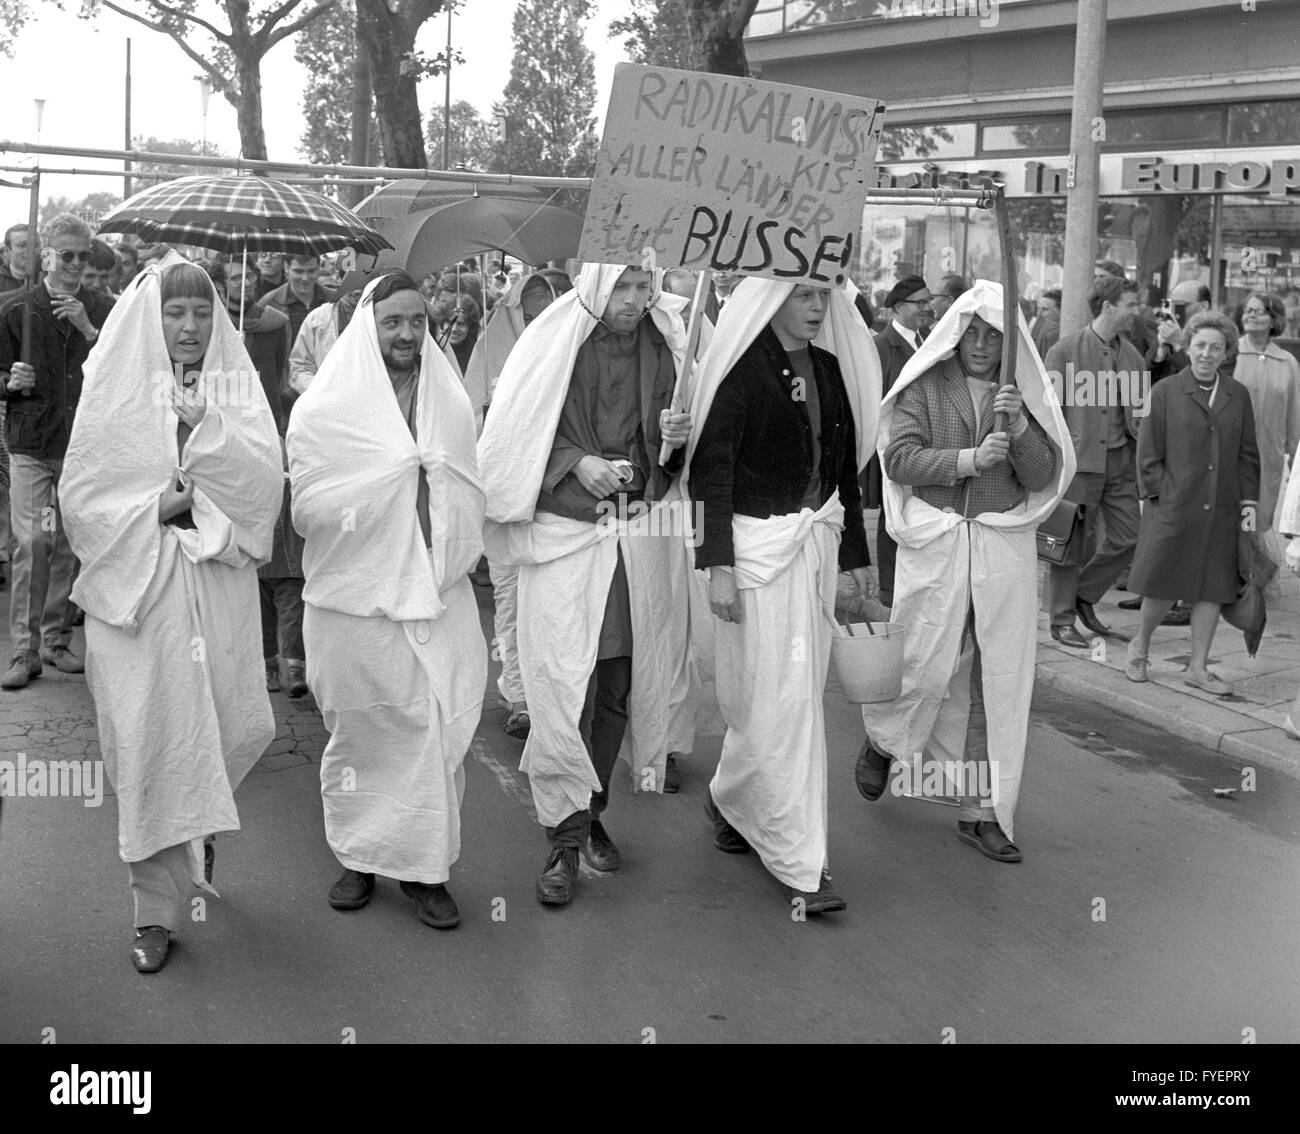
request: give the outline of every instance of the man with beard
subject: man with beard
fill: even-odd
[[[352,319],[293,410],[287,438],[295,526],[304,537],[304,591],[308,678],[331,735],[320,765],[326,835],[345,872],[328,893],[332,908],[351,911],[369,903],[377,873],[398,879],[423,923],[442,930],[459,925],[459,910],[446,885],[460,849],[460,806],[464,783],[463,760],[479,719],[488,664],[468,572],[482,551],[483,496],[475,460],[473,414],[461,383],[428,334],[428,310],[415,282],[404,272],[392,272],[368,284]]]

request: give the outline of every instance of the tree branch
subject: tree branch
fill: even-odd
[[[110,0],[103,0],[104,6],[155,31],[162,32],[172,38],[175,43],[214,80],[214,89],[223,94],[232,89],[228,79],[218,68],[193,49],[175,33],[150,22],[145,18],[133,12],[123,9]],[[220,35],[221,42],[228,42],[224,35]]]
[[[268,50],[282,40],[296,33],[323,13],[337,5],[338,0],[320,0],[317,4],[293,21],[268,36],[266,42]],[[274,26],[275,22],[282,17],[278,14],[274,14],[275,20],[268,16],[258,34]],[[286,1],[278,11],[287,11],[297,4],[298,0],[293,0],[292,4]]]
[[[150,7],[179,20],[191,22],[203,28],[220,41],[229,43],[230,36],[203,19],[172,7],[157,0],[146,0]],[[156,31],[161,31],[171,35],[165,28],[141,15],[123,7],[111,0],[103,0],[103,6]]]

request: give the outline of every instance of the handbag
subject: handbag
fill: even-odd
[[[1036,530],[1037,558],[1042,561],[1059,566],[1079,566],[1082,562],[1086,507],[1082,504],[1063,499],[1056,506],[1051,515],[1042,521]]]

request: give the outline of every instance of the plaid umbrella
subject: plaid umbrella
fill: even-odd
[[[99,232],[133,233],[148,241],[195,245],[229,253],[268,251],[317,255],[349,246],[373,255],[393,245],[352,212],[323,195],[275,180],[246,175],[215,177],[193,176],[165,182],[136,194],[114,209],[99,226]]]

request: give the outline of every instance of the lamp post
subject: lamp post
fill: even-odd
[[[205,74],[197,77],[200,87],[202,115],[202,138],[200,154],[205,156],[206,150],[207,121],[209,106],[209,102],[213,87],[212,79]]]

